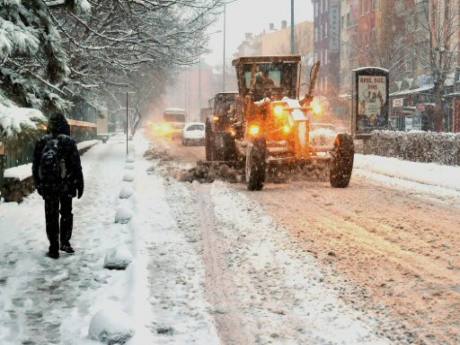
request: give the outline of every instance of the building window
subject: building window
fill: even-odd
[[[379,0],[372,0],[372,9],[375,11],[379,9]]]
[[[328,35],[328,22],[327,20],[324,24],[325,28],[324,29],[324,36],[327,37]]]
[[[327,65],[328,63],[328,52],[327,48],[324,52],[324,64]]]

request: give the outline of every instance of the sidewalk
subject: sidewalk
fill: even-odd
[[[218,338],[213,324],[209,317],[203,291],[204,270],[198,255],[179,231],[167,203],[162,179],[156,175],[148,176],[147,169],[152,165],[142,159],[147,144],[140,135],[130,146],[136,146],[136,156],[126,160],[124,138],[114,137],[105,145],[97,145],[82,157],[86,184],[84,197],[74,202],[74,233],[71,241],[76,250],[75,256],[62,254],[57,262],[45,256],[48,246],[45,230],[43,202],[35,192],[21,204],[7,203],[0,204],[0,340],[1,345],[25,344],[29,345],[56,344],[74,345],[101,344],[96,340],[103,330],[120,327],[129,334],[127,344],[219,344]],[[117,271],[104,269],[106,254],[117,248],[132,261],[126,270]],[[99,319],[92,316],[102,311]],[[99,340],[107,341],[102,335]],[[119,223],[113,222],[119,216]]]
[[[72,242],[77,252],[74,256],[63,255],[56,262],[44,256],[48,248],[45,229],[43,202],[36,192],[19,205],[14,203],[0,204],[0,281],[0,344],[85,344],[81,340],[87,332],[87,326],[98,291],[114,278],[115,273],[102,270],[105,252],[121,234],[112,233],[113,211],[125,161],[123,141],[115,137],[108,145],[97,145],[82,157],[86,185],[84,198],[74,201],[74,231]]]

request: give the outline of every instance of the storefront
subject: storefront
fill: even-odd
[[[432,102],[432,96],[431,91],[433,87],[432,84],[415,89],[398,91],[390,94],[390,124],[392,129],[403,131],[418,130],[432,130],[433,125],[430,121],[431,116],[430,115],[433,110],[434,106]]]

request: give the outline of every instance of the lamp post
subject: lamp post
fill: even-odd
[[[202,60],[201,55],[199,59],[198,70],[198,109],[199,107],[198,111],[201,112],[202,91]]]
[[[294,28],[295,22],[295,0],[291,0],[291,54],[294,55],[296,51],[295,42],[295,26]]]
[[[226,4],[224,4],[223,17],[223,72],[222,87],[222,91],[225,92],[226,86]]]
[[[126,129],[125,127],[126,133],[126,153],[127,157],[129,153],[129,148],[128,144],[129,138],[129,122],[130,118],[129,113],[129,94],[133,94],[136,92],[130,91],[132,92],[128,91],[126,93]]]

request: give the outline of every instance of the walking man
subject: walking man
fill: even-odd
[[[64,115],[59,112],[50,116],[48,124],[48,133],[37,142],[35,147],[32,167],[34,180],[37,191],[43,197],[45,205],[46,232],[50,243],[48,257],[55,259],[59,258],[59,249],[68,253],[75,253],[70,243],[73,227],[72,198],[76,197],[81,198],[84,188],[84,182],[80,158],[76,143],[70,136],[70,127]]]

